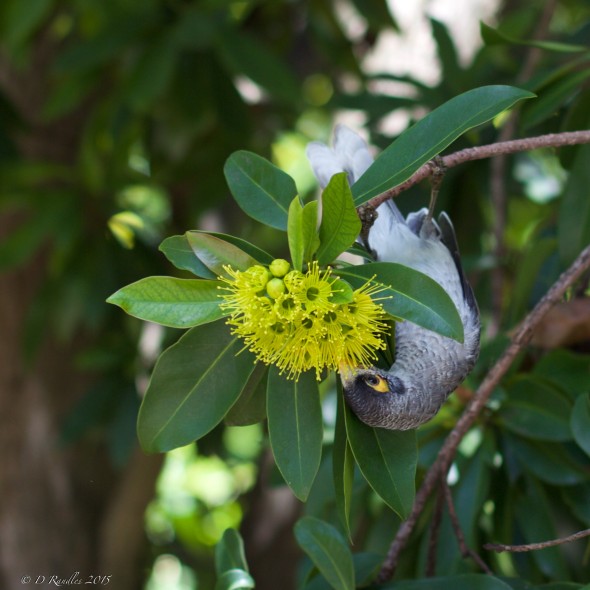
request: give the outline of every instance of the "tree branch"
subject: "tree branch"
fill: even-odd
[[[590,143],[590,130],[580,130],[580,131],[557,133],[473,147],[464,149],[441,158],[443,167],[450,168],[469,161],[484,159],[505,154],[509,154],[549,147],[559,147]],[[368,201],[367,205],[375,209],[388,199],[396,197],[403,192],[433,174],[434,170],[433,166],[428,162],[421,167],[406,181],[390,189]]]
[[[441,485],[447,505],[451,522],[459,547],[462,557],[471,557],[485,573],[491,575],[492,571],[477,553],[468,546],[462,529],[455,509],[451,491],[444,477],[441,477]]]
[[[543,549],[571,542],[590,536],[590,529],[586,529],[565,537],[542,542],[522,545],[509,545],[490,543],[484,545],[484,549],[499,552],[509,551],[510,552],[525,552]]]
[[[441,477],[445,476],[456,452],[458,445],[469,430],[485,406],[491,394],[518,354],[530,340],[535,328],[551,307],[559,301],[565,293],[590,267],[590,246],[587,246],[573,263],[559,278],[518,327],[505,351],[483,380],[470,403],[447,438],[435,461],[428,471],[416,496],[413,508],[408,518],[400,527],[379,573],[378,582],[388,581],[394,575],[401,552],[407,543],[427,500]],[[587,131],[588,137],[590,141],[590,131]]]
[[[442,511],[444,503],[444,497],[443,490],[439,489],[436,497],[433,516],[431,521],[430,534],[425,572],[426,577],[431,577],[435,575],[436,567],[438,542],[440,535],[440,528],[442,520]]]
[[[491,273],[491,316],[487,329],[488,337],[493,337],[498,333],[502,318],[505,270],[504,260],[506,253],[504,242],[504,233],[506,224],[507,194],[506,181],[507,153],[492,159],[490,166],[490,199],[494,210],[493,229],[494,240],[493,253],[496,263]],[[527,49],[522,67],[516,79],[517,86],[529,80],[535,71],[543,52],[537,47],[532,46]],[[544,4],[534,37],[537,41],[547,37],[551,20],[557,4],[557,0],[549,0]],[[503,126],[498,136],[498,141],[503,142],[513,139],[517,128],[520,110],[512,110],[508,119]]]

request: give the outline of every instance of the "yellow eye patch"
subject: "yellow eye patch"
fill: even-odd
[[[371,388],[380,393],[387,393],[390,391],[389,386],[386,380],[378,375],[371,375],[364,378],[365,383],[371,387]]]

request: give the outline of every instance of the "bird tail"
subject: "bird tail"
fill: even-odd
[[[333,175],[343,171],[347,173],[349,184],[354,184],[373,162],[373,158],[365,141],[345,125],[338,125],[334,131],[333,149],[320,142],[312,142],[307,146],[306,153],[318,182],[323,189]]]

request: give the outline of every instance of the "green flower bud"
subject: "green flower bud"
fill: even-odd
[[[252,279],[252,283],[258,286],[260,290],[263,290],[268,282],[272,277],[271,273],[264,266],[260,265],[256,265],[249,268],[246,272]]]
[[[282,279],[278,278],[274,278],[267,282],[266,288],[266,292],[271,298],[276,299],[286,291],[285,285]]]
[[[280,278],[284,276],[289,272],[290,268],[290,264],[287,260],[281,259],[274,259],[270,265],[269,269],[273,276]]]

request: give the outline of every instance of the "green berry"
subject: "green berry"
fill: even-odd
[[[272,277],[271,273],[262,265],[257,265],[250,267],[246,272],[252,277],[252,281],[259,286],[260,289],[264,289],[267,283]]]
[[[286,291],[285,285],[282,279],[278,278],[272,278],[266,285],[266,292],[272,299],[276,299]]]
[[[290,269],[290,265],[288,261],[283,259],[274,259],[270,265],[269,269],[273,276],[279,278],[284,277],[288,273]]]

